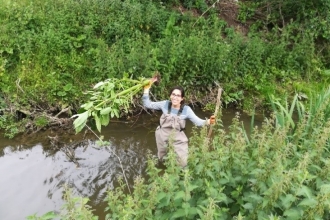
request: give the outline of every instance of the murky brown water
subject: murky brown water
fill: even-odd
[[[10,140],[0,137],[0,219],[9,220],[19,220],[35,213],[39,216],[49,211],[59,211],[63,203],[62,194],[65,183],[72,189],[75,196],[89,197],[91,206],[100,220],[106,219],[104,211],[106,205],[105,200],[107,189],[117,187],[117,177],[122,174],[120,163],[114,153],[120,157],[127,178],[132,187],[134,177],[145,174],[146,163],[148,151],[156,155],[156,148],[154,132],[158,122],[158,116],[144,114],[129,121],[123,121],[111,122],[109,126],[101,129],[105,139],[111,142],[110,146],[104,147],[97,146],[95,136],[90,134],[85,137],[83,132],[78,134],[62,134],[49,132],[43,132],[27,137],[20,137]],[[231,123],[236,111],[223,110],[223,123],[226,128]],[[70,161],[63,150],[73,148],[77,164]],[[56,137],[62,147],[62,150],[55,150],[48,137]],[[251,117],[242,114],[241,119],[248,129],[250,125]],[[196,114],[202,118],[211,115],[195,109]],[[191,132],[192,124],[188,121],[186,132],[189,138]],[[259,125],[261,121],[257,118],[255,123]]]

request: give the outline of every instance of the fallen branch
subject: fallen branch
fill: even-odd
[[[63,109],[57,114],[53,117],[58,118],[58,116],[65,112],[66,112],[72,108],[70,107],[66,107],[68,108]]]
[[[203,17],[212,7],[213,9],[218,2],[219,4],[219,0],[217,0],[208,8],[207,9],[207,10],[203,12],[201,16],[199,16],[195,23],[192,25],[193,28],[195,25],[201,17]]]

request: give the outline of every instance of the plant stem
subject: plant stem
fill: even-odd
[[[138,91],[138,89],[139,89],[146,85],[150,82],[150,79],[146,79],[148,80],[145,80],[136,85],[129,88],[125,90],[120,92],[113,97],[110,98],[101,102],[94,107],[95,108],[102,106],[102,105],[107,103],[111,101],[112,100],[116,99],[117,97],[125,95],[133,91]]]
[[[220,98],[221,99],[222,92],[222,88],[220,86],[218,90],[217,101],[216,106],[214,114],[214,115],[216,118],[221,104]],[[213,127],[211,124],[210,127],[207,138],[210,139],[212,134]]]

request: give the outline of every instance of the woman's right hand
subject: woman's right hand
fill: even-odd
[[[149,90],[151,87],[153,83],[153,81],[151,78],[149,83],[150,84],[148,84],[144,86],[144,90]]]
[[[144,88],[144,93],[149,93],[149,91],[153,83],[157,81],[157,79],[156,78],[152,78],[149,80],[149,84],[145,85]]]
[[[149,79],[149,83],[148,84],[144,86],[144,93],[149,93],[149,89],[151,88],[152,84],[156,82],[159,83],[160,79],[160,75],[158,71],[156,71],[154,76],[153,77]]]

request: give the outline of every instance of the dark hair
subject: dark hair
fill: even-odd
[[[170,91],[170,95],[171,95],[173,91],[177,89],[178,90],[181,92],[181,97],[183,98],[185,95],[184,89],[180,86],[174,86]]]

